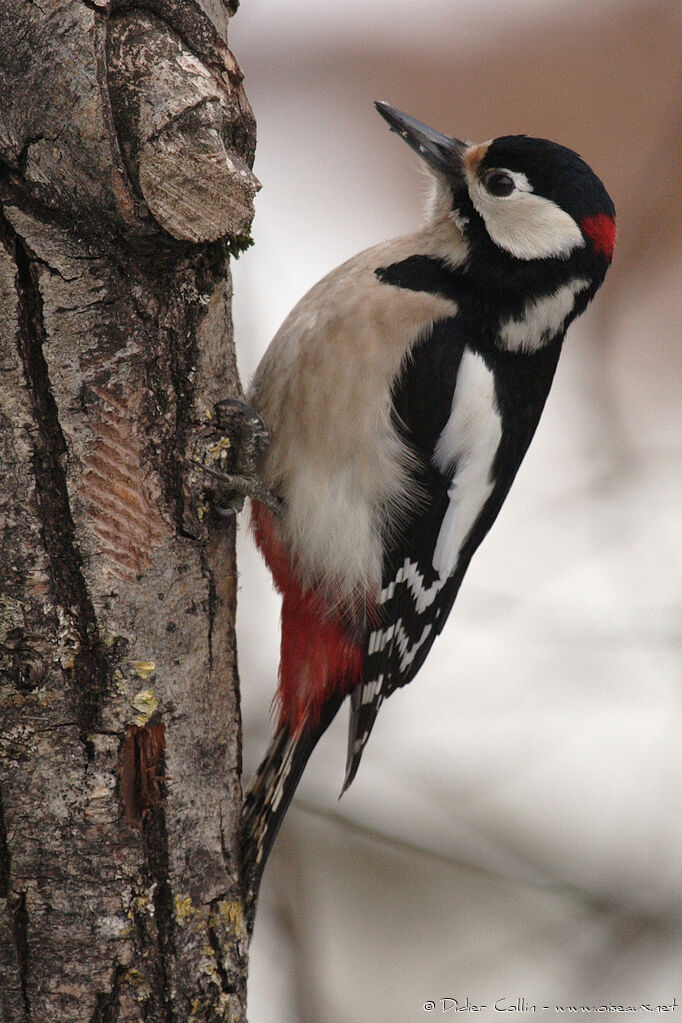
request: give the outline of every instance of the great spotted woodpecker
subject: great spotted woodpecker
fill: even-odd
[[[282,598],[278,723],[272,743],[247,792],[244,809],[245,865],[253,901],[269,851],[311,752],[348,694],[350,718],[345,788],[352,782],[383,699],[414,678],[447,618],[472,556],[497,516],[531,440],[549,391],[567,328],[593,298],[611,262],[616,235],[614,206],[602,183],[577,153],[547,140],[516,135],[472,145],[447,136],[380,102],[377,111],[422,159],[433,175],[433,194],[426,225],[416,233],[364,251],[325,277],[295,307],[276,334],[255,375],[248,401],[270,428],[270,443],[260,458],[260,475],[282,504],[279,516],[257,501],[252,506],[253,531]]]

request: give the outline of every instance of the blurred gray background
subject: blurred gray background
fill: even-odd
[[[245,383],[287,311],[328,270],[363,248],[419,226],[425,183],[417,160],[376,115],[371,100],[381,98],[444,131],[478,141],[515,131],[546,136],[578,149],[604,180],[618,209],[619,240],[614,267],[591,310],[571,329],[543,422],[502,514],[473,562],[447,627],[416,681],[384,705],[356,782],[338,803],[345,756],[345,710],[317,748],[267,870],[253,948],[249,1023],[395,1023],[455,1016],[454,1002],[485,1005],[482,1020],[535,1004],[534,1019],[555,1016],[557,1005],[673,1005],[671,1019],[682,1019],[682,781],[679,629],[680,529],[680,244],[680,4],[585,0],[369,0],[365,3],[245,0],[230,30],[260,127],[255,171],[263,183],[254,228],[255,246],[234,266],[236,338]],[[239,647],[244,706],[246,774],[254,769],[267,743],[278,656],[278,601],[242,519]]]

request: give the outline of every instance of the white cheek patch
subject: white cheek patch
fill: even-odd
[[[551,200],[535,193],[525,175],[504,169],[514,181],[517,188],[507,197],[499,197],[490,194],[479,179],[469,172],[467,173],[470,197],[475,208],[483,220],[488,234],[493,242],[514,257],[525,260],[548,258],[566,258],[577,248],[585,245],[585,240],[580,228],[574,219]]]

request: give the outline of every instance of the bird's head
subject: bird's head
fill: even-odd
[[[605,188],[589,166],[574,151],[551,141],[520,135],[504,136],[476,145],[443,134],[379,101],[376,110],[422,159],[436,179],[436,217],[452,217],[467,241],[472,272],[513,284],[531,278],[558,279],[576,271],[596,285],[600,284],[612,259],[616,236],[615,208]]]

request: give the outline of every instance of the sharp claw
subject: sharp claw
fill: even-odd
[[[205,464],[197,459],[192,459],[191,464],[200,471],[225,484],[231,485],[233,478],[230,474],[220,472]]]
[[[236,398],[228,398],[220,401],[215,405],[216,421],[219,429],[224,429],[229,435],[234,427],[234,414],[237,413],[242,422],[242,435],[236,449],[236,469],[243,475],[250,476],[255,474],[258,457],[267,447],[269,440],[269,434],[265,420],[245,402]]]
[[[216,419],[219,426],[230,426],[230,412],[237,412],[248,426],[250,433],[254,434],[257,440],[267,442],[269,434],[267,426],[261,415],[240,399],[232,398],[226,398],[215,404]]]
[[[237,436],[233,450],[234,457],[233,464],[228,471],[221,471],[200,458],[191,458],[191,464],[194,469],[213,479],[220,485],[212,503],[217,513],[224,517],[230,517],[240,511],[247,496],[257,500],[278,516],[282,514],[282,503],[268,488],[257,473],[257,460],[269,441],[267,426],[261,416],[240,399],[227,398],[215,405],[215,417],[217,430],[226,435],[204,448],[212,461],[223,460],[226,452],[231,446],[229,438],[236,432]],[[242,420],[237,427],[235,420]]]

